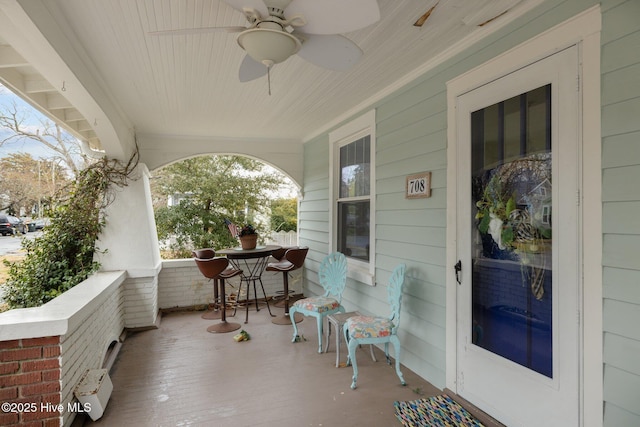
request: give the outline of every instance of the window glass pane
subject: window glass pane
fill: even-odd
[[[370,185],[370,137],[366,136],[340,148],[340,198],[368,196],[370,193],[369,189]]]
[[[367,261],[369,260],[369,236],[370,224],[369,220],[370,204],[368,200],[364,201],[342,202],[338,202],[338,235],[337,250],[349,257]]]

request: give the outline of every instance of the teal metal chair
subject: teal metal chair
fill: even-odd
[[[400,343],[397,335],[400,319],[402,292],[406,267],[404,264],[400,264],[393,271],[389,281],[387,292],[391,312],[389,317],[355,316],[348,319],[345,324],[343,329],[348,348],[347,366],[351,363],[353,367],[353,374],[351,388],[355,390],[358,374],[356,355],[357,347],[362,344],[377,344],[384,343],[387,363],[391,364],[388,351],[389,343],[393,343],[395,352],[395,368],[402,385],[407,385],[400,369]]]
[[[299,341],[297,327],[294,318],[295,313],[300,313],[305,316],[314,316],[317,320],[318,339],[319,343],[318,352],[322,354],[322,341],[324,317],[331,314],[339,312],[345,313],[345,310],[341,303],[342,294],[346,285],[347,271],[347,263],[345,255],[339,252],[333,252],[325,257],[320,265],[318,273],[320,285],[324,288],[325,292],[322,296],[317,296],[301,299],[295,302],[289,311],[290,318],[294,329],[292,342]]]

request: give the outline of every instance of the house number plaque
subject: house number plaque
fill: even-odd
[[[408,175],[406,178],[406,198],[427,198],[431,196],[431,172],[422,172],[416,174]]]

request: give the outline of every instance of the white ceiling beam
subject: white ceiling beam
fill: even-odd
[[[0,45],[0,68],[9,68],[29,65],[27,61],[14,49],[8,45]]]
[[[80,132],[84,133],[88,131],[92,130],[92,128],[90,124],[85,120],[82,120],[77,122],[77,127]]]
[[[56,92],[47,93],[47,109],[50,110],[62,109],[73,108],[73,105],[63,96]]]
[[[65,121],[68,122],[86,120],[81,114],[80,112],[73,108],[69,109],[64,109],[65,115]]]
[[[24,83],[23,76],[16,69],[12,68],[0,68],[0,82],[4,82],[4,85],[14,90],[22,91],[24,87]]]
[[[40,93],[45,92],[52,92],[56,90],[48,81],[43,78],[39,76],[38,77],[32,76],[34,77],[26,77],[24,80],[24,92],[28,94]]]

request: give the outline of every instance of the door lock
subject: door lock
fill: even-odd
[[[462,268],[461,262],[459,259],[458,261],[454,266],[455,274],[456,278],[456,282],[460,285],[461,285],[460,273]]]

